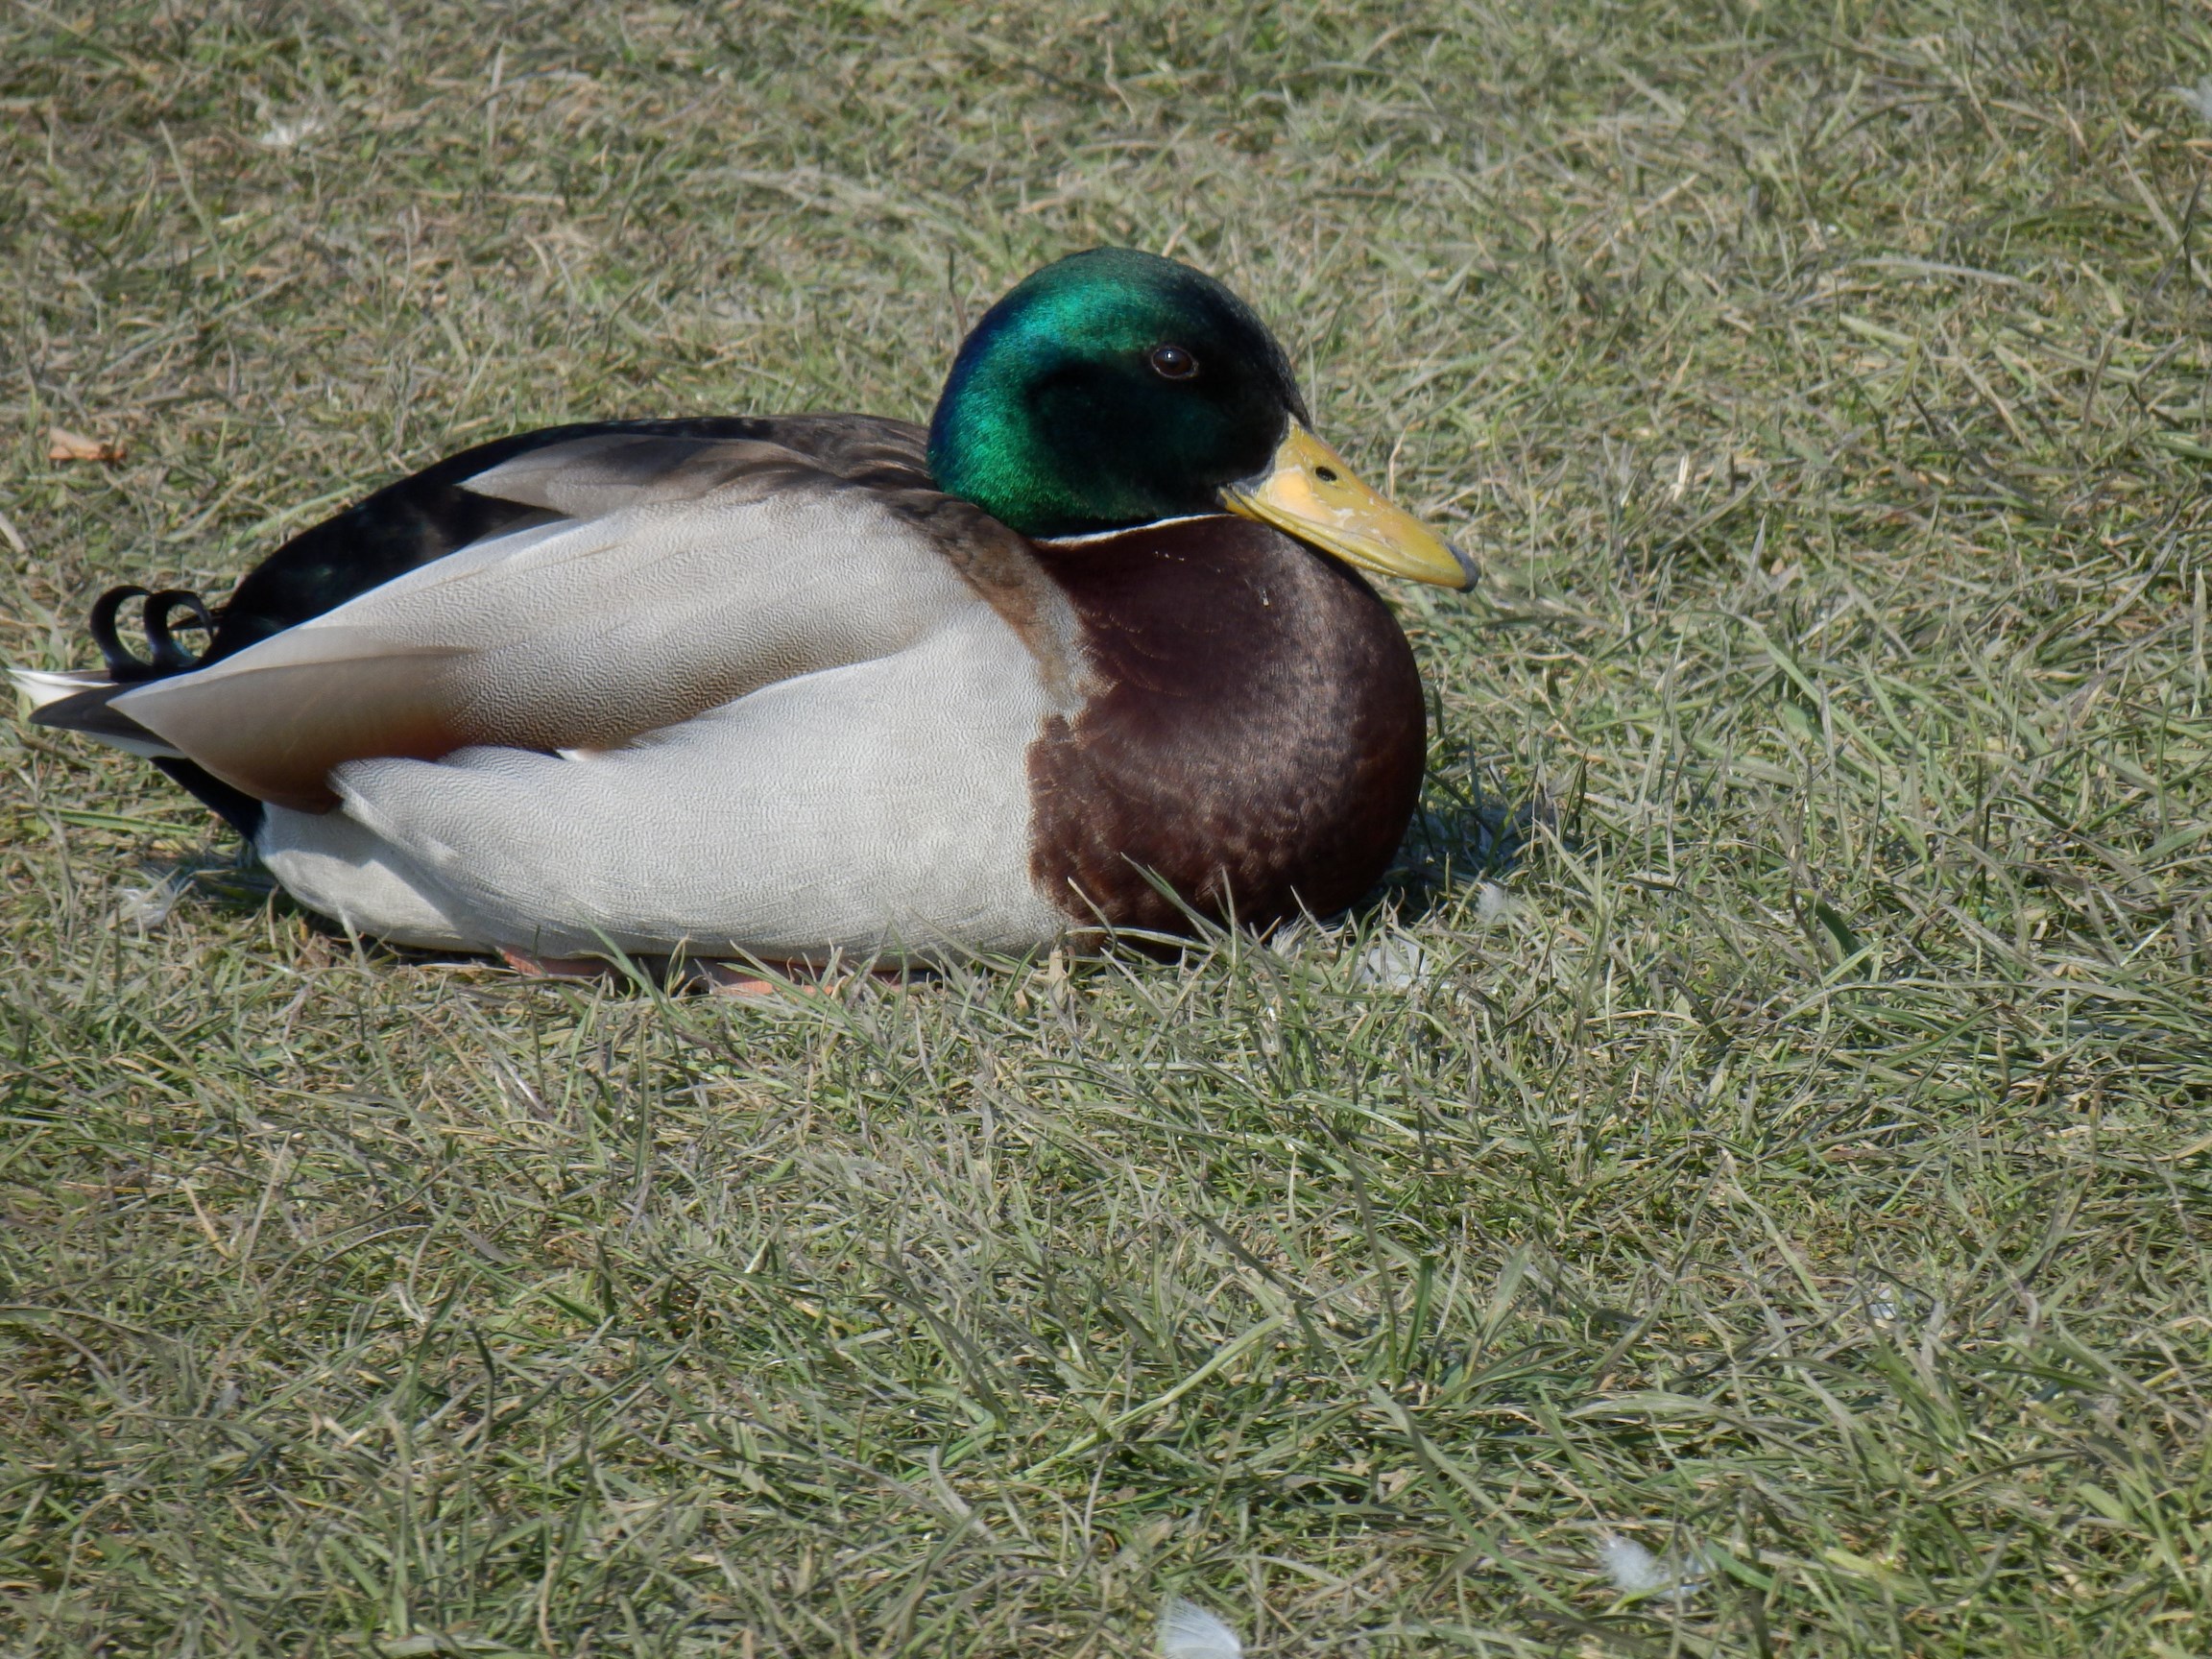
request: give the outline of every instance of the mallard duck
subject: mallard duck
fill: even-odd
[[[995,303],[961,345],[929,426],[849,414],[636,421],[551,427],[477,445],[381,490],[278,548],[216,610],[184,590],[111,589],[92,611],[104,670],[15,673],[38,721],[145,755],[243,833],[275,878],[305,906],[393,944],[545,958],[630,953],[816,964],[840,953],[893,962],[1028,950],[1108,929],[1185,931],[1192,915],[1256,924],[1347,906],[1383,874],[1412,812],[1425,763],[1425,702],[1408,642],[1363,571],[1464,589],[1476,572],[1456,549],[1370,489],[1315,435],[1285,352],[1249,307],[1212,277],[1163,256],[1101,248],[1046,266]],[[142,598],[147,658],[123,643],[118,607]],[[197,658],[178,631],[208,632]]]

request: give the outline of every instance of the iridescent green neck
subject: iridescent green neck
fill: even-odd
[[[987,313],[961,348],[932,421],[928,459],[941,489],[977,504],[1023,535],[1060,536],[1217,510],[1218,487],[1263,466],[1301,403],[1279,347],[1241,302],[1210,278],[1171,261],[1125,250],[1098,250],[1049,265],[1017,287]],[[1186,381],[1169,381],[1155,371],[1150,354],[1169,343],[1194,353],[1199,370]]]
[[[1096,293],[1074,293],[977,329],[952,371],[932,424],[930,461],[941,489],[982,506],[1007,525],[1030,536],[1062,535],[1171,516],[1155,493],[1133,486],[1129,467],[1113,465],[1119,437],[1084,419],[1083,400],[1053,397],[1069,321],[1095,327],[1102,319]]]

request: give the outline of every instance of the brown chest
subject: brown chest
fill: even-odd
[[[1174,932],[1190,930],[1182,911],[1147,879],[1148,871],[1202,916],[1261,926],[1305,909],[1322,915],[1352,903],[1385,872],[1416,804],[1425,757],[1426,715],[1417,670],[1402,629],[1372,589],[1350,569],[1265,527],[1232,517],[1202,517],[1040,552],[1072,603],[1097,689],[1073,720],[1054,719],[1029,752],[1034,873],[1042,888],[1077,920]]]

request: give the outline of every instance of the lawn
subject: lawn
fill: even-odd
[[[503,430],[596,416],[845,408],[921,417],[968,321],[1037,263],[1100,242],[1174,252],[1248,295],[1292,349],[1325,437],[1484,560],[1478,594],[1394,588],[1437,712],[1426,805],[1385,890],[1347,919],[1155,960],[1034,961],[744,1003],[400,955],[347,941],[283,902],[204,814],[138,761],[11,721],[1,728],[0,1648],[11,1655],[1142,1655],[1170,1595],[1212,1608],[1260,1655],[2201,1655],[2212,1636],[2212,694],[2206,654],[2212,547],[2212,119],[2177,91],[2212,73],[2212,12],[2152,0],[1713,0],[969,7],[947,0],[737,7],[17,0],[0,26],[0,659],[82,664],[87,601],[121,580],[222,590],[285,536],[387,478]],[[55,427],[121,458],[51,459]]]

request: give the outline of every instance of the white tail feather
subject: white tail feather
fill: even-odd
[[[6,670],[18,690],[28,697],[34,709],[85,690],[99,688],[112,684],[106,670],[44,671],[12,667]]]
[[[1162,1659],[1241,1659],[1243,1649],[1240,1638],[1220,1619],[1200,1605],[1182,1598],[1171,1598],[1164,1606],[1159,1623],[1158,1644]]]
[[[17,689],[28,698],[34,711],[83,692],[107,688],[114,684],[106,670],[44,671],[11,667],[6,671]],[[133,738],[103,732],[68,727],[79,735],[145,758],[183,758],[179,749],[152,738]]]

